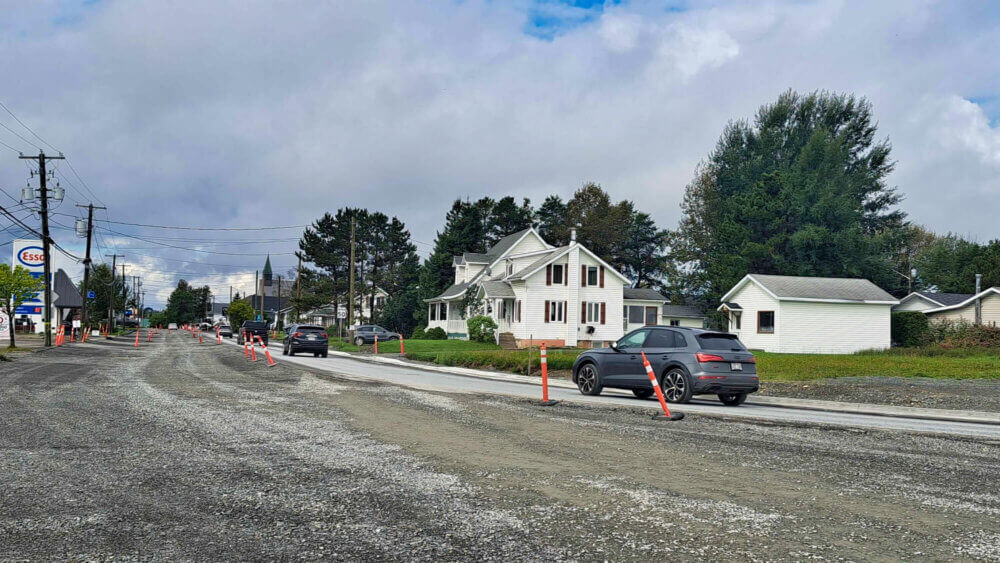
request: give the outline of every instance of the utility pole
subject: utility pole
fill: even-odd
[[[255,278],[254,291],[254,295],[259,298],[261,296],[257,295],[259,290],[259,280],[258,282],[259,271],[255,269]],[[263,301],[264,300],[260,299],[260,307],[262,307]],[[251,298],[251,306],[253,305],[252,300]]]
[[[277,309],[274,320],[275,326],[275,330],[277,330],[278,324],[278,319],[280,314],[281,308],[281,275],[278,275],[277,279],[278,283],[277,290]]]
[[[109,335],[114,329],[114,307],[115,289],[116,272],[117,268],[116,263],[116,259],[120,257],[124,258],[124,256],[115,254],[111,256],[113,260],[111,271],[112,275],[112,279],[109,291]]]
[[[125,325],[124,313],[127,308],[127,283],[125,274],[125,270],[126,264],[123,263],[121,266],[122,273],[123,299],[123,328]]]
[[[353,326],[354,316],[354,295],[355,273],[355,220],[352,216],[351,227],[350,267],[349,282],[348,324],[349,326]]]
[[[296,301],[295,314],[296,322],[300,321],[300,311],[299,309],[301,305],[301,286],[302,264],[302,256],[301,252],[295,252],[298,258],[298,262],[296,282]]]
[[[37,157],[31,156],[19,155],[19,159],[33,160],[38,162],[39,169],[42,231],[44,263],[44,312],[43,323],[45,334],[45,346],[49,348],[52,344],[52,290],[50,246],[51,242],[49,232],[47,180],[46,161],[64,159],[62,155],[55,157],[46,155],[41,150]]]
[[[81,320],[81,325],[85,330],[88,325],[88,316],[89,304],[88,300],[89,288],[89,279],[91,260],[91,247],[93,224],[93,209],[106,209],[106,207],[95,206],[91,204],[84,206],[77,203],[77,207],[86,208],[88,209],[86,244],[86,252],[84,262],[83,296],[84,304]]]

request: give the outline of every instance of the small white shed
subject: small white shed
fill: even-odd
[[[891,343],[891,310],[899,301],[870,281],[863,279],[807,277],[749,274],[723,296],[719,310],[727,313],[730,332],[736,333],[747,347],[771,352],[848,354],[864,350],[889,348]]]

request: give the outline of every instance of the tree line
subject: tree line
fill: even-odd
[[[1000,284],[1000,240],[983,244],[951,234],[938,235],[910,222],[900,206],[903,195],[886,181],[894,167],[889,140],[879,139],[871,102],[853,95],[822,92],[800,94],[789,90],[758,110],[753,118],[730,121],[714,148],[698,166],[681,202],[682,219],[674,230],[663,229],[632,200],[615,200],[599,183],[587,182],[564,201],[559,194],[548,195],[537,208],[530,200],[511,197],[455,200],[447,211],[428,258],[421,264],[408,230],[399,218],[360,208],[345,207],[321,217],[305,230],[297,247],[306,266],[299,275],[300,295],[294,294],[290,304],[300,312],[326,305],[347,304],[353,227],[355,294],[374,311],[372,321],[407,334],[427,321],[422,299],[438,295],[454,282],[453,256],[469,252],[481,253],[506,236],[533,225],[548,242],[557,246],[569,243],[571,228],[577,228],[577,239],[640,286],[659,289],[673,302],[695,304],[707,312],[715,311],[719,298],[747,273],[866,278],[900,298],[911,288],[968,293],[973,289],[975,272],[984,274],[984,287]],[[390,296],[380,308],[375,300],[379,288]],[[187,311],[179,303],[173,311]]]

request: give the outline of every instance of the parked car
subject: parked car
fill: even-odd
[[[395,332],[389,331],[377,325],[359,325],[354,333],[353,341],[356,345],[361,346],[365,344],[371,344],[375,342],[376,334],[378,337],[378,341],[383,342],[393,340],[399,340],[400,334]]]
[[[285,328],[286,335],[283,341],[283,355],[289,355],[294,356],[297,351],[312,352],[315,357],[328,357],[328,336],[325,328],[317,325],[293,324]]]
[[[749,393],[758,392],[759,384],[754,357],[734,334],[689,328],[652,326],[634,330],[607,348],[589,350],[581,354],[574,364],[572,379],[582,394],[598,396],[605,387],[629,389],[639,398],[646,399],[655,393],[644,367],[640,352],[644,352],[667,401],[677,403],[687,403],[694,395],[715,394],[727,407],[742,404]]]
[[[232,328],[228,325],[223,324],[218,326],[218,332],[222,337],[231,338],[233,337],[233,333]]]
[[[250,334],[254,341],[256,343],[258,335],[266,345],[269,341],[268,336],[269,332],[267,323],[259,321],[244,321],[237,336],[237,343],[241,345],[244,344],[244,335],[248,333]]]
[[[169,323],[168,326],[168,330],[176,330],[178,329],[178,325],[175,323]]]

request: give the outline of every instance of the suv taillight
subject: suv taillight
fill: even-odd
[[[714,362],[721,362],[726,360],[720,356],[712,354],[708,354],[699,352],[695,354],[697,361],[701,363]]]
[[[299,332],[296,332],[292,334],[293,339],[294,338],[299,338],[303,336],[303,333]]]
[[[747,363],[754,364],[756,363],[755,357],[752,356],[748,359],[743,360],[743,363]]]

